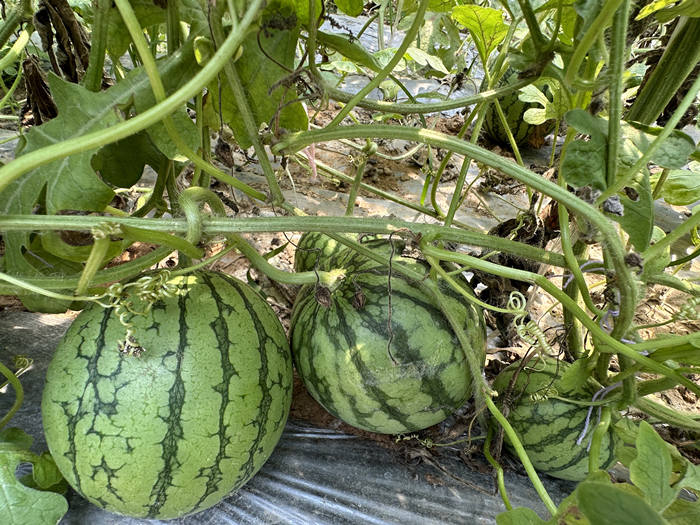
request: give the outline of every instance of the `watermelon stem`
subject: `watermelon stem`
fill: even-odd
[[[557,510],[556,506],[543,485],[515,431],[494,403],[490,396],[485,396],[485,403],[491,413],[507,434],[510,441],[525,469],[536,491],[552,516],[556,515]]]
[[[484,454],[489,463],[492,465],[496,472],[497,476],[497,481],[499,493],[506,508],[510,512],[513,508],[508,497],[504,480],[504,473],[503,469],[497,461],[493,457],[490,451],[491,441],[494,431],[494,427],[491,425],[489,429],[483,449]]]
[[[589,474],[595,471],[599,470],[600,454],[602,441],[607,432],[612,416],[612,410],[609,405],[603,407],[598,424],[596,425],[589,448],[589,464],[588,466]]]
[[[0,361],[0,373],[2,373],[13,387],[15,391],[15,401],[9,412],[5,416],[0,419],[0,431],[8,423],[19,409],[23,403],[24,397],[24,392],[20,382],[15,374]]]

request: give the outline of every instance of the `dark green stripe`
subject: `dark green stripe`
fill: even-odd
[[[168,352],[162,357],[163,362],[174,355],[176,360],[173,383],[169,391],[169,397],[168,404],[170,411],[167,416],[162,417],[167,429],[161,444],[164,464],[151,491],[151,498],[155,500],[149,509],[148,518],[154,518],[158,516],[161,508],[166,502],[168,498],[168,490],[172,485],[173,474],[181,465],[177,456],[180,441],[184,438],[181,421],[182,411],[185,401],[186,390],[184,381],[182,377],[182,366],[185,350],[188,346],[187,334],[188,330],[187,317],[187,290],[178,295],[179,319],[179,343],[176,352]],[[161,369],[168,370],[164,364]]]

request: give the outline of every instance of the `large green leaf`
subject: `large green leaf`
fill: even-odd
[[[580,510],[592,524],[599,525],[666,525],[662,517],[642,498],[616,487],[600,483],[588,482],[582,482],[577,489]]]
[[[150,83],[144,69],[138,68],[117,84],[105,91],[93,93],[79,85],[67,83],[54,75],[48,75],[51,91],[58,108],[58,117],[31,130],[26,134],[26,144],[20,155],[106,128],[119,122],[123,117],[117,107],[132,99],[139,101],[139,110],[145,110],[154,102]],[[65,210],[89,212],[101,212],[114,196],[114,192],[97,176],[91,165],[91,158],[98,150],[93,149],[52,162],[30,171],[11,183],[0,195],[0,214],[33,214],[37,205],[49,215]],[[32,245],[29,232],[6,232],[3,236],[5,247],[4,265],[7,272],[14,275],[29,277],[47,274],[56,275],[74,274],[80,269],[70,265],[57,266],[56,261],[50,262],[40,255],[32,251],[32,247],[41,250],[41,243]],[[169,89],[174,89],[176,83],[190,78],[197,71],[191,44],[187,45],[169,58],[158,61],[158,71]],[[65,311],[68,304],[40,297],[33,293],[20,296],[26,307],[32,310],[56,312]]]
[[[119,11],[116,7],[112,7],[109,19],[109,26],[107,44],[107,48],[112,57],[120,57],[125,54],[131,41],[131,38],[129,33]],[[164,24],[166,20],[166,10],[162,7],[158,7],[153,0],[130,0],[130,3],[139,22],[142,28],[148,27],[157,24]],[[165,2],[161,5],[165,6]]]
[[[688,135],[678,130],[673,130],[669,137],[665,139],[658,149],[651,157],[652,162],[664,168],[679,169],[683,167],[687,162],[690,155],[695,151],[696,147],[692,138]],[[662,128],[653,127],[634,122],[623,122],[623,135],[631,140],[637,149],[643,153],[647,151],[652,142],[656,139]]]
[[[503,12],[498,10],[474,5],[456,6],[452,12],[453,18],[468,29],[474,41],[483,63],[486,63],[490,55],[504,39],[508,31],[508,26],[503,21]]]
[[[145,165],[149,165],[157,171],[164,157],[155,145],[149,135],[144,130],[136,134],[104,147],[92,158],[91,165],[94,170],[99,173],[102,179],[117,187],[128,188],[137,183],[142,176]]]
[[[273,0],[262,14],[261,27],[251,30],[244,41],[242,55],[234,64],[245,90],[247,103],[251,109],[257,125],[271,123],[275,126],[290,131],[306,130],[308,126],[308,118],[301,102],[294,102],[297,96],[293,83],[286,88],[280,81],[289,77],[294,67],[295,51],[299,34],[299,26],[292,0]],[[252,143],[241,118],[238,104],[228,83],[221,74],[221,111],[225,122],[230,126],[239,145],[244,149],[250,147]],[[210,92],[218,107],[219,83],[210,85]]]
[[[681,487],[674,488],[670,487],[670,481],[672,469],[672,460],[664,441],[648,423],[643,420],[640,424],[636,444],[638,456],[630,465],[630,478],[633,483],[644,492],[646,501],[657,511],[661,511],[669,505],[676,497]]]
[[[62,479],[53,461],[34,454],[14,442],[0,439],[0,515],[5,523],[16,525],[57,524],[68,510],[68,503],[64,497],[52,491],[42,491],[27,487],[18,480],[16,476],[17,467],[23,463],[30,463],[34,465],[35,473],[33,478],[38,487],[49,488]]]

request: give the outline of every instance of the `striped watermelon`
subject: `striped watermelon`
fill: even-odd
[[[61,342],[48,369],[42,407],[46,440],[58,467],[71,485],[89,501],[111,512],[135,517],[167,519],[190,514],[210,507],[247,482],[266,461],[281,436],[291,403],[292,363],[285,332],[270,306],[246,284],[223,274],[205,271],[170,279],[169,284],[177,286],[178,295],[158,300],[146,315],[127,315],[126,320],[133,323],[135,338],[145,351],[139,357],[120,354],[118,341],[125,338],[125,330],[114,308],[106,309],[94,304],[80,313]],[[137,297],[133,297],[133,312],[145,312],[145,304]]]
[[[520,90],[498,98],[498,99],[516,143],[520,147],[527,146],[539,149],[544,143],[544,137],[553,131],[555,123],[553,120],[547,121],[540,125],[528,124],[524,119],[525,112],[531,108],[541,108],[541,105],[524,102],[519,99]],[[483,132],[490,141],[501,146],[510,147],[510,143],[505,129],[498,114],[495,104],[490,104],[483,123]],[[509,67],[506,72],[498,83],[496,89],[504,87],[517,81],[519,72]],[[548,87],[542,92],[551,100],[553,99]],[[481,90],[486,89],[486,85],[482,85]]]
[[[321,263],[337,251],[346,250],[345,246],[324,234],[319,232],[305,232],[300,238],[297,244],[297,249],[295,253],[294,266],[296,272],[310,271],[317,267],[317,263]],[[347,237],[354,240],[357,236],[347,235]]]
[[[348,249],[346,246],[320,232],[305,232],[300,238],[297,244],[297,249],[295,253],[294,267],[296,272],[312,271],[315,268],[320,269],[320,265],[335,254]],[[380,238],[376,235],[340,234],[350,240],[362,242],[368,242]],[[403,241],[399,239],[393,239],[395,252],[400,253],[405,245]],[[391,249],[390,244],[386,243],[382,245],[387,247],[386,254],[389,255]]]
[[[334,416],[356,427],[375,432],[393,434],[423,429],[442,421],[469,398],[471,392],[469,368],[462,349],[448,322],[431,297],[426,296],[417,284],[393,272],[389,296],[389,269],[348,249],[331,257],[325,267],[345,269],[346,278],[336,290],[323,294],[312,286],[303,287],[293,309],[290,338],[296,369],[310,394]],[[485,328],[482,313],[448,285],[440,285],[450,307],[460,320],[482,362],[484,358]],[[428,273],[429,267],[425,262],[396,256],[393,263],[406,265],[421,273]],[[369,241],[374,249],[387,250],[387,241]],[[391,297],[391,332],[388,327],[389,313],[389,297]],[[465,288],[472,291],[464,281]]]
[[[516,432],[534,467],[538,470],[557,478],[581,482],[588,475],[588,447],[597,419],[597,409],[593,410],[588,428],[580,446],[576,444],[584,429],[589,407],[548,398],[552,396],[565,397],[580,401],[591,401],[595,393],[602,387],[591,378],[578,392],[567,391],[562,386],[560,378],[569,367],[567,363],[548,358],[544,363],[540,360],[532,359],[527,367],[518,374],[511,399],[510,412],[507,419]],[[611,425],[602,442],[599,464],[605,471],[616,463],[616,449],[619,441]],[[513,375],[521,363],[517,362],[510,365],[501,372],[493,383],[493,387],[500,395],[504,394]],[[514,452],[506,436],[506,444]]]

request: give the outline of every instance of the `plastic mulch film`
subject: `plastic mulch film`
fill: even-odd
[[[190,525],[272,524],[312,525],[383,524],[494,524],[496,515],[505,510],[491,475],[468,468],[456,453],[445,452],[440,459],[440,468],[430,463],[408,464],[394,452],[371,441],[332,430],[319,429],[290,420],[277,447],[268,461],[248,484],[216,506],[192,516],[166,522],[128,518],[109,513],[92,505],[71,490],[68,496],[70,510],[60,523],[64,525],[129,525],[163,523]],[[70,324],[71,318],[21,312],[0,313],[0,360],[8,363],[17,352],[34,359],[33,367],[21,377],[25,392],[25,404],[9,425],[20,427],[35,438],[33,450],[39,453],[47,448],[42,433],[40,411],[41,395],[46,369],[60,338]],[[544,518],[548,514],[527,477],[513,472],[506,472],[506,485],[513,506],[529,506]],[[574,484],[543,476],[543,482],[555,501],[561,500],[573,490]],[[14,400],[13,392],[0,394],[0,413],[6,413]]]

